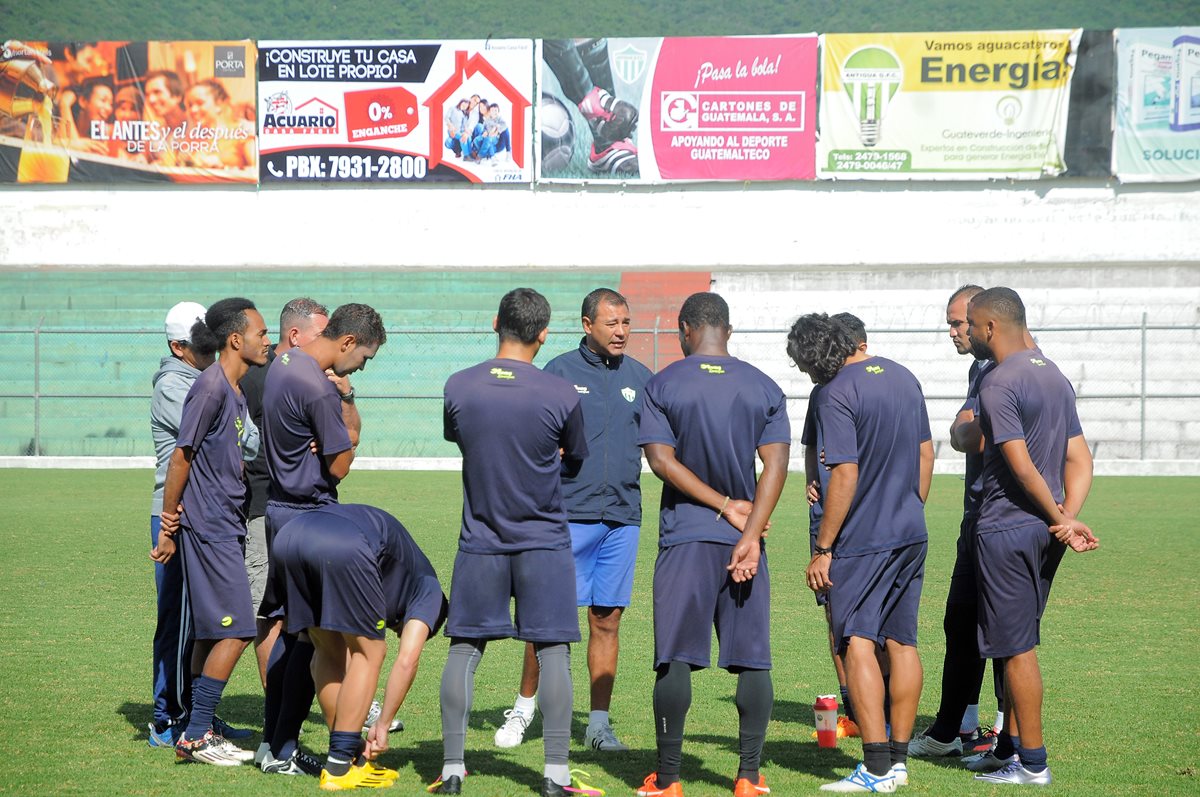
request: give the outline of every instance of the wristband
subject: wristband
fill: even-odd
[[[724,501],[720,509],[717,511],[715,519],[720,520],[729,504],[731,499],[729,496],[725,496]]]
[[[826,555],[832,555],[832,547],[822,547],[818,545],[814,544],[814,551],[813,556]]]
[[[343,394],[339,393],[339,398],[344,402],[350,402],[354,400],[355,394],[355,388],[352,386],[348,393]]]

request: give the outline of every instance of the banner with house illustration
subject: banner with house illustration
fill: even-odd
[[[255,48],[253,42],[125,41],[60,42],[7,39],[0,48],[0,183],[115,184],[160,183],[258,183],[257,146],[255,132]]]
[[[1112,172],[1123,182],[1156,182],[1200,180],[1200,27],[1184,28],[1115,29],[1117,69],[1116,107],[1112,156]]]
[[[259,46],[259,126],[262,182],[367,182],[397,184],[428,181],[531,182],[532,176],[531,140],[534,43],[530,40],[494,40],[367,42],[260,41]]]
[[[818,37],[811,35],[725,37],[549,39],[539,41],[541,77],[537,115],[539,154],[538,180],[550,182],[616,181],[646,183],[686,181],[814,179],[815,168],[816,88]]]
[[[1056,30],[823,35],[821,133],[817,158],[821,178],[852,179],[1034,179],[1063,172],[1071,78],[1082,29]]]

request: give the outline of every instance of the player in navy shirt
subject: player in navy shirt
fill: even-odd
[[[691,702],[691,670],[709,666],[712,626],[716,626],[719,646],[718,666],[738,675],[735,701],[739,715],[739,768],[734,780],[735,795],[768,791],[758,767],[773,703],[770,646],[770,582],[762,536],[786,480],[791,435],[784,394],[777,384],[759,370],[727,353],[731,328],[727,302],[715,293],[696,293],[685,301],[678,315],[683,359],[665,368],[646,385],[638,440],[654,473],[662,480],[659,551],[654,574],[655,685],[654,704],[658,765],[637,791],[642,797],[681,796],[680,774],[685,717]],[[755,480],[755,454],[764,462],[761,478]]]
[[[1043,687],[1036,651],[1040,638],[1040,622],[1053,578],[1066,546],[1080,552],[1096,549],[1098,542],[1088,527],[1076,519],[1092,481],[1092,459],[1076,413],[1074,389],[1058,369],[1040,350],[1030,347],[1024,306],[1016,292],[999,286],[976,294],[967,307],[968,332],[974,357],[995,361],[979,392],[980,429],[984,439],[982,497],[977,524],[975,554],[978,574],[980,655],[1005,660],[1007,705],[1015,715],[1019,737],[1015,752],[998,771],[979,774],[978,779],[999,783],[1048,784],[1051,779],[1042,732],[1041,711]]]
[[[269,340],[265,323],[251,301],[232,297],[213,304],[205,315],[206,332],[219,340],[219,359],[196,379],[185,401],[175,450],[171,455],[164,487],[162,521],[159,541],[151,555],[156,561],[167,562],[175,552],[177,540],[182,558],[195,638],[194,661],[202,662],[202,669],[193,682],[191,716],[175,747],[179,760],[236,766],[251,757],[211,731],[214,713],[228,679],[242,652],[255,635],[254,611],[242,551],[245,532],[243,510],[244,492],[242,447],[247,409],[238,384],[251,365],[266,362]]]
[[[361,420],[347,376],[364,368],[387,340],[381,316],[367,304],[347,303],[336,309],[318,336],[303,345],[278,354],[268,370],[262,396],[265,445],[270,482],[266,507],[268,558],[275,536],[292,518],[313,508],[337,502],[337,485],[348,475],[361,429]],[[312,701],[314,688],[309,666],[314,648],[306,639],[281,631],[269,657],[264,715],[264,750],[260,749],[260,763],[264,771],[292,770],[291,760],[302,760],[296,741]],[[261,612],[281,623],[286,611],[278,571],[271,563]]]
[[[519,287],[503,296],[494,324],[499,340],[497,357],[450,376],[444,389],[444,435],[462,451],[463,513],[446,629],[452,643],[442,679],[441,696],[444,762],[440,778],[428,788],[432,793],[459,794],[465,774],[464,749],[475,671],[489,639],[513,637],[534,644],[541,671],[538,688],[544,723],[545,766],[541,794],[559,796],[572,784],[568,761],[572,697],[569,643],[580,639],[575,602],[574,559],[562,495],[561,474],[576,475],[588,451],[579,397],[571,383],[531,365],[549,331],[550,307],[545,298],[534,290]],[[516,627],[509,613],[510,599],[516,599]]]
[[[584,335],[578,347],[551,360],[543,369],[570,381],[579,395],[589,451],[577,475],[563,478],[564,505],[567,511],[575,560],[577,605],[586,608],[589,628],[587,658],[591,686],[589,719],[585,735],[585,745],[600,751],[623,751],[629,749],[616,737],[608,716],[618,660],[620,623],[624,608],[630,604],[641,519],[641,451],[636,442],[643,388],[653,372],[625,353],[632,322],[628,300],[612,289],[598,288],[585,297],[580,311]],[[538,670],[534,647],[527,644],[517,700],[495,735],[496,746],[511,747],[520,743],[534,714]]]
[[[788,353],[799,369],[823,386],[816,398],[815,409],[820,465],[829,469],[820,528],[806,577],[810,589],[828,592],[833,637],[844,657],[850,689],[863,742],[864,760],[848,778],[821,787],[830,791],[892,791],[907,779],[906,756],[920,694],[922,673],[916,646],[917,617],[927,540],[923,509],[932,476],[933,450],[924,399],[918,381],[900,364],[878,356],[851,362],[857,346],[843,326],[819,313],[798,318],[788,337]],[[885,648],[890,662],[890,741],[885,716],[884,681],[876,653]]]
[[[388,749],[388,727],[414,681],[423,644],[442,624],[446,603],[434,569],[405,528],[390,514],[370,506],[329,504],[298,515],[276,536],[274,554],[286,583],[289,633],[307,632],[316,648],[313,669],[321,704],[330,732],[329,754],[319,782],[322,789],[387,786],[396,780],[397,772],[368,762]],[[365,747],[361,732],[387,651],[385,629],[394,629],[400,637],[399,651],[388,679],[380,719],[373,725]]]

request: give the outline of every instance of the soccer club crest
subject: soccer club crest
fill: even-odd
[[[632,403],[636,396],[636,392],[634,389],[626,387],[621,390],[621,394],[626,400],[628,402]]]
[[[627,43],[624,47],[614,52],[612,56],[612,65],[617,76],[624,84],[633,85],[641,78],[648,61],[647,52],[638,48],[631,43]]]

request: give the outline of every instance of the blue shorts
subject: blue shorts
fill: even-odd
[[[273,558],[285,589],[288,632],[295,634],[312,627],[376,639],[383,639],[388,611],[377,560],[358,528],[331,524],[319,528],[301,524],[292,527],[296,533],[284,529],[275,539]]]
[[[963,518],[960,527],[960,534],[956,544],[956,557],[952,572],[947,604],[976,605],[978,598],[978,590],[975,566],[975,542],[977,518]]]
[[[571,522],[569,525],[575,562],[577,604],[581,607],[627,607],[631,601],[634,572],[638,546],[639,527],[601,521],[587,523]]]
[[[246,573],[241,539],[205,540],[188,527],[182,527],[175,538],[182,561],[185,588],[192,615],[193,637],[198,640],[241,639],[252,639],[256,633],[255,612],[252,605],[249,581]]]
[[[749,582],[735,583],[726,569],[734,546],[710,542],[688,542],[660,549],[655,566],[653,593],[654,601],[655,668],[673,661],[683,661],[697,668],[709,667],[712,631],[715,626],[718,642],[718,667],[763,670],[771,669],[770,636],[770,585],[765,548],[761,554],[758,572]]]
[[[556,643],[578,642],[581,638],[574,596],[574,559],[570,547],[556,550],[532,550],[513,553],[482,554],[459,551],[455,560],[445,635],[449,637],[482,640],[514,637],[522,641]],[[515,626],[510,613],[510,599],[515,599]]]
[[[1004,659],[1033,649],[1040,643],[1040,620],[1044,611],[1054,576],[1067,547],[1052,536],[1043,522],[1017,528],[976,534],[975,561],[979,586],[978,621],[978,639],[981,658]]]
[[[268,556],[268,567],[267,578],[261,603],[257,608],[259,617],[277,619],[286,615],[285,603],[287,590],[286,582],[282,573],[275,563],[275,557],[273,553],[274,539],[288,521],[302,513],[318,507],[319,505],[304,505],[287,503],[270,500],[266,506],[266,537]]]
[[[829,577],[833,585],[829,591],[831,630],[838,652],[844,654],[850,637],[870,639],[880,646],[889,639],[903,645],[915,646],[917,642],[917,619],[928,543],[923,541],[896,549],[850,557],[835,557],[831,563]]]

